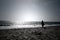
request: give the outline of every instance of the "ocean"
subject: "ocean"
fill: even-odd
[[[1,23],[0,23],[0,29],[14,29],[14,28],[17,29],[17,28],[36,28],[36,27],[43,27],[41,26],[41,22],[26,22],[26,23],[20,24],[20,23],[12,23],[12,24],[10,23],[10,24],[9,23],[4,23],[4,25],[1,25]],[[45,24],[44,27],[52,27],[52,26],[56,26],[57,27],[60,26],[60,22],[44,22]],[[7,24],[6,26],[5,24]],[[9,25],[8,25],[9,24]]]

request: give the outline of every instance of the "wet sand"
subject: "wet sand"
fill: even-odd
[[[55,26],[57,27],[47,27],[43,28],[39,27],[35,28],[23,28],[19,29],[21,28],[17,29],[0,29],[0,40],[60,40],[60,26]]]

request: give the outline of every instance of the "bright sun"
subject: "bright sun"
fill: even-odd
[[[24,21],[33,21],[34,19],[32,15],[25,15],[24,17]]]
[[[34,13],[32,12],[24,12],[24,14],[22,16],[22,21],[27,22],[31,21],[35,21],[36,17]]]

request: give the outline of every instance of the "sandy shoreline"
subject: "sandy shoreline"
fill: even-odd
[[[0,40],[59,40],[60,38],[60,27],[58,26],[59,27],[55,26],[57,27],[45,27],[45,29],[40,27],[34,28],[27,28],[15,29],[3,29],[5,30],[1,29],[0,32]]]

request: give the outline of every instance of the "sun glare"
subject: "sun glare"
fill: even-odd
[[[34,13],[32,12],[24,12],[24,14],[22,16],[22,21],[27,22],[31,21],[35,21],[36,19],[36,17]]]
[[[34,21],[34,19],[32,15],[25,15],[24,17],[24,21]]]

